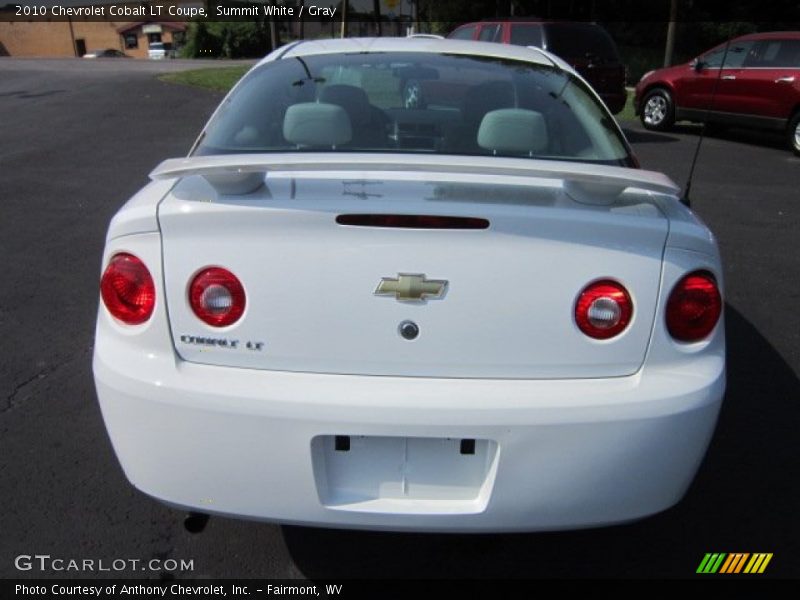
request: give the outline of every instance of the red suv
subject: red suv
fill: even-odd
[[[621,61],[616,45],[605,29],[595,23],[577,22],[553,22],[531,19],[513,19],[476,22],[463,25],[451,32],[447,37],[453,39],[466,39],[538,47],[553,53],[573,66],[588,82],[603,100],[614,115],[624,108],[626,99],[625,82],[625,68]]]
[[[646,73],[636,87],[635,108],[645,127],[654,130],[666,130],[679,120],[761,128],[786,132],[788,144],[796,154],[800,155],[800,32],[773,32],[747,35],[731,40],[723,66],[726,44],[722,44],[686,64],[657,70]]]

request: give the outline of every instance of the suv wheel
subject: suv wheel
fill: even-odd
[[[642,103],[641,116],[641,121],[645,128],[652,130],[665,130],[670,128],[674,123],[674,105],[670,93],[666,90],[662,88],[656,88],[646,94]]]
[[[798,111],[790,121],[788,128],[787,135],[789,146],[796,155],[800,156],[800,111]]]

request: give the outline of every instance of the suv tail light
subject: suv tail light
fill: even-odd
[[[591,284],[584,289],[578,298],[575,308],[575,322],[584,334],[595,339],[609,339],[621,333],[630,323],[633,313],[633,303],[626,289],[620,284],[611,280],[601,280]]]
[[[722,310],[722,301],[716,281],[712,274],[704,271],[697,271],[687,275],[680,280],[673,289],[668,300],[666,311],[666,325],[671,336],[678,341],[687,342],[698,341],[708,336],[714,328],[718,321]]]
[[[207,267],[197,274],[192,281],[189,288],[189,301],[192,309],[196,316],[206,323],[216,327],[223,327],[233,324],[240,318],[244,311],[246,303],[246,297],[242,284],[234,274],[224,268],[216,267]]]
[[[113,317],[129,325],[134,325],[146,322],[152,314],[155,302],[155,286],[150,272],[140,259],[130,254],[120,253],[113,256],[103,274],[100,282],[101,296],[106,307]]]

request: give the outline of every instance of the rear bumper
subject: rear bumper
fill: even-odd
[[[683,496],[701,462],[715,426],[725,386],[724,358],[707,356],[680,368],[643,370],[631,377],[588,380],[476,380],[305,374],[205,366],[178,361],[173,356],[138,353],[110,336],[98,336],[94,359],[95,381],[102,411],[114,448],[129,480],[140,490],[175,507],[255,519],[326,526],[396,530],[461,531],[528,531],[588,527],[634,520],[669,508]],[[447,440],[477,439],[475,455],[461,455]],[[334,451],[333,435],[354,436],[350,453]]]

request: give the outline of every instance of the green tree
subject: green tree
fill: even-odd
[[[187,35],[187,42],[184,48],[184,56],[194,58],[239,58],[262,57],[270,50],[270,36],[268,24],[263,19],[253,21],[221,22],[199,22],[191,23]]]
[[[202,21],[190,23],[187,32],[187,41],[182,51],[183,56],[189,58],[200,58],[219,57],[221,54],[221,44],[219,39],[209,31],[207,24]]]

